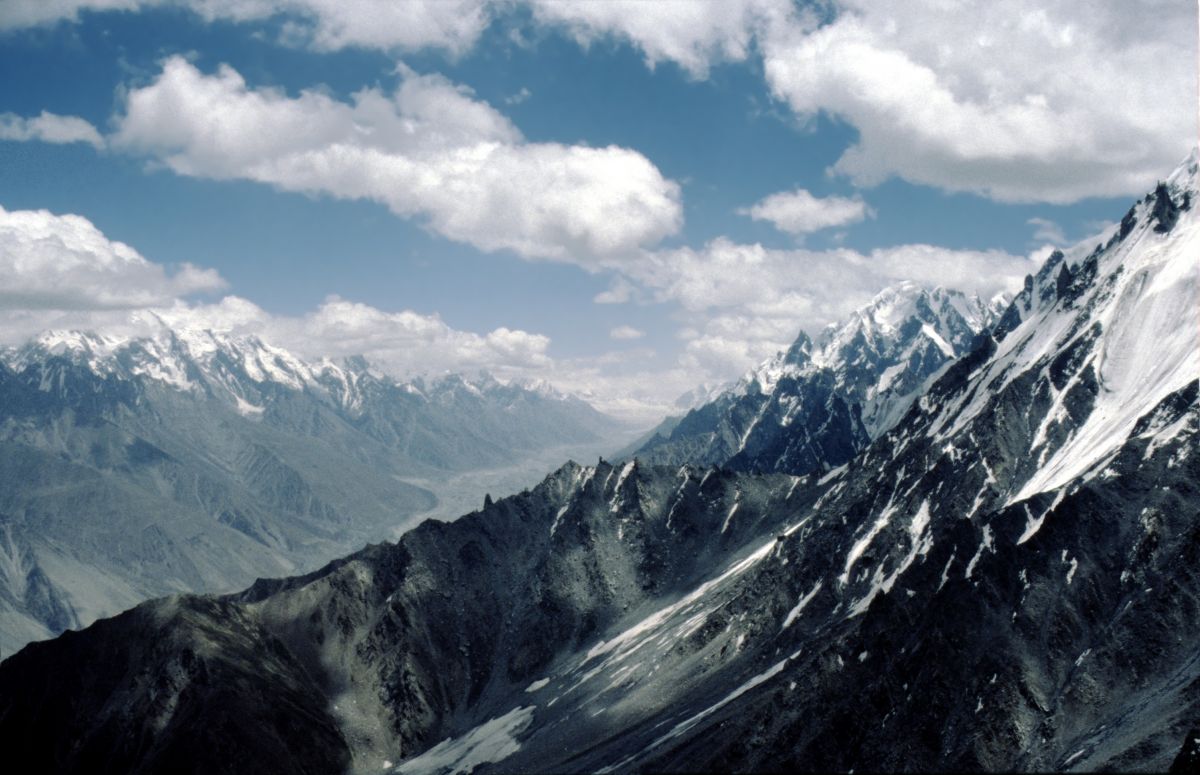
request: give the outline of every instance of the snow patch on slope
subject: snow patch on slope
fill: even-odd
[[[435,772],[444,775],[467,775],[483,764],[499,762],[517,752],[521,746],[516,737],[532,724],[534,713],[533,705],[515,709],[499,717],[490,720],[459,737],[446,740],[422,754],[404,762],[391,771],[403,775],[415,775]]]

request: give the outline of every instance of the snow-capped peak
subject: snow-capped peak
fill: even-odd
[[[99,365],[119,349],[128,343],[128,339],[112,336],[74,330],[48,330],[37,336],[23,347],[10,351],[5,359],[15,367],[22,367],[31,360],[51,356],[64,356],[83,363]]]
[[[261,415],[268,393],[278,390],[309,391],[324,396],[337,407],[355,414],[362,411],[371,385],[394,388],[421,400],[454,400],[454,395],[489,396],[513,389],[559,402],[573,399],[544,380],[502,382],[483,370],[476,375],[446,374],[427,381],[420,377],[403,382],[378,372],[364,357],[306,359],[254,335],[237,335],[208,329],[170,326],[161,321],[150,335],[133,338],[73,330],[48,330],[21,346],[0,351],[0,360],[18,371],[58,355],[101,376],[112,375],[128,379],[143,378],[177,391],[205,393],[225,401],[245,416]]]
[[[719,383],[703,383],[689,390],[677,397],[673,403],[674,408],[684,412],[702,406],[715,400],[722,394],[735,388],[737,382],[723,382]]]
[[[527,392],[533,393],[545,398],[556,400],[568,400],[569,396],[556,388],[548,381],[544,379],[536,378],[534,379],[521,379],[515,380],[510,384]]]
[[[730,395],[773,394],[780,382],[787,378],[797,379],[823,371],[831,373],[839,390],[863,407],[863,422],[873,436],[879,434],[898,420],[913,398],[937,370],[965,353],[978,334],[993,324],[1010,299],[1001,293],[986,304],[977,297],[941,287],[928,288],[908,280],[879,292],[869,303],[854,311],[847,318],[824,329],[815,342],[802,332],[788,349],[761,363],[727,391]]]

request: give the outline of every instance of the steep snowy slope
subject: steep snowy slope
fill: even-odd
[[[988,304],[942,288],[927,289],[906,281],[883,292],[844,321],[828,326],[814,342],[803,332],[789,349],[764,362],[734,385],[689,411],[682,419],[668,421],[635,454],[644,461],[667,464],[693,463],[726,465],[739,470],[801,473],[840,466],[895,424],[928,383],[945,366],[971,349],[977,336],[994,323],[1007,300],[1002,295]]]
[[[159,601],[47,643],[34,644],[0,664],[0,742],[10,754],[70,771],[97,766],[253,770],[267,755],[274,769],[339,768],[409,772],[1160,770],[1193,760],[1200,693],[1200,324],[1195,159],[1133,209],[1111,244],[1052,258],[1013,303],[993,333],[945,371],[899,422],[843,467],[800,477],[641,464],[565,466],[533,490],[494,503],[452,524],[427,522],[394,544],[375,546],[304,577],[258,583],[244,594],[220,599],[186,596]],[[231,683],[260,701],[228,704]],[[241,731],[219,747],[218,722]]]

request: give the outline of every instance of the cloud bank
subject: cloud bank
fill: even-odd
[[[193,297],[226,289],[226,284],[215,271],[185,264],[173,273],[143,257],[129,245],[108,239],[94,224],[79,215],[57,215],[44,211],[7,211],[0,207],[0,274],[6,281],[0,288],[0,343],[14,345],[50,328],[79,328],[129,336],[146,335],[165,325],[255,335],[311,358],[365,355],[384,369],[398,375],[488,369],[502,376],[519,376],[548,368],[549,337],[501,327],[484,334],[454,329],[435,315],[423,315],[410,311],[389,312],[332,296],[307,314],[296,316],[273,315],[248,300],[230,294],[212,303]]]
[[[172,274],[160,265],[150,262],[128,245],[107,239],[88,219],[75,215],[55,215],[45,211],[9,211],[0,206],[0,276],[5,280],[0,286],[0,309],[84,310],[131,309],[168,303],[181,296],[222,289],[226,284],[215,271],[185,264]]]
[[[832,168],[861,186],[872,186],[891,176],[952,191],[969,191],[1000,201],[1069,203],[1085,197],[1140,193],[1184,154],[1195,138],[1195,6],[1165,0],[1134,4],[1111,0],[1080,5],[1062,0],[1015,0],[1003,3],[975,0],[955,4],[951,12],[937,0],[841,0],[835,20],[812,31],[779,24],[762,35],[766,79],[774,95],[803,118],[827,112],[856,127],[860,136]]]
[[[491,19],[491,3],[486,0],[5,0],[4,13],[0,15],[0,30],[52,24],[62,21],[77,22],[83,12],[132,11],[161,7],[186,7],[208,21],[256,22],[283,16],[289,17],[285,30],[287,39],[320,51],[330,51],[348,47],[415,50],[425,48],[437,48],[459,54],[474,44]]]
[[[759,59],[770,92],[804,121],[823,113],[851,124],[860,136],[831,169],[866,188],[893,176],[950,191],[970,191],[999,201],[1069,203],[1086,197],[1140,194],[1195,142],[1196,8],[1176,0],[1096,0],[1083,9],[1068,0],[965,0],[948,10],[943,0],[835,0],[805,9],[788,0],[604,0],[30,0],[6,0],[0,30],[77,20],[83,11],[134,10],[163,6],[188,7],[204,19],[243,22],[282,19],[286,40],[324,51],[353,47],[400,51],[436,49],[458,56],[471,49],[496,18],[529,18],[535,27],[559,31],[587,47],[605,39],[624,42],[641,52],[650,66],[670,62],[701,79],[719,62]],[[407,216],[415,209],[405,198],[385,193],[398,181],[418,180],[476,166],[485,174],[526,171],[537,157],[557,159],[564,176],[543,183],[566,184],[577,176],[590,177],[603,162],[624,163],[644,177],[644,221],[631,232],[670,233],[673,192],[649,162],[630,150],[508,143],[489,151],[472,141],[426,170],[429,159],[399,162],[370,138],[342,134],[275,160],[275,170],[257,169],[255,178],[284,187],[328,190],[313,168],[325,167],[341,184],[327,187],[333,195],[372,198]],[[507,236],[497,242],[532,253],[546,252],[546,233]],[[169,149],[176,165],[206,148],[179,146],[179,137],[145,138],[153,146]],[[217,77],[228,101],[244,103],[245,84],[225,71]],[[430,215],[437,228],[469,236],[477,231],[440,211]],[[365,116],[354,104],[349,121],[368,135],[385,116]],[[558,245],[592,237],[575,222],[551,241]],[[370,160],[384,162],[379,181],[355,171]],[[158,90],[186,86],[174,70]],[[280,100],[261,94],[260,108],[281,110]],[[296,108],[329,108],[304,99]]]
[[[1018,289],[1025,274],[1035,271],[1044,256],[1020,256],[997,250],[955,250],[924,244],[901,245],[863,253],[847,249],[823,250],[781,250],[719,238],[698,249],[688,247],[647,253],[639,263],[627,267],[628,275],[656,301],[677,303],[685,346],[683,363],[702,377],[698,381],[726,379],[751,363],[789,345],[801,329],[813,334],[868,302],[879,290],[905,279],[925,285],[953,288],[988,299],[1000,292]]]
[[[394,95],[370,88],[358,92],[346,103],[312,89],[291,97],[275,89],[251,89],[239,73],[225,65],[209,76],[181,57],[171,57],[152,84],[130,90],[111,141],[115,148],[156,159],[180,175],[221,179],[249,179],[282,189],[379,202],[401,217],[420,217],[434,233],[488,251],[508,249],[523,257],[584,264],[656,242],[679,229],[682,220],[679,188],[640,153],[622,148],[526,142],[508,119],[465,89],[439,76],[407,72]]]
[[[719,238],[701,247],[659,248],[683,224],[679,186],[635,149],[529,142],[503,114],[443,77],[405,71],[395,92],[368,87],[343,100],[315,88],[294,94],[251,86],[229,66],[207,73],[175,56],[152,82],[129,88],[107,139],[84,120],[45,113],[35,118],[0,115],[0,139],[86,143],[147,159],[186,176],[257,181],[283,190],[376,202],[448,239],[529,259],[572,263],[612,279],[596,302],[671,304],[684,342],[682,358],[664,367],[649,349],[629,349],[638,332],[623,325],[607,332],[626,349],[590,359],[555,360],[545,335],[502,328],[489,332],[459,332],[434,316],[385,311],[333,297],[306,315],[280,319],[233,295],[206,305],[189,296],[219,288],[221,278],[191,266],[168,271],[68,217],[4,212],[9,219],[61,218],[62,235],[23,227],[0,238],[20,247],[0,270],[15,281],[0,292],[4,334],[52,318],[132,317],[145,308],[163,316],[258,329],[303,352],[366,353],[400,370],[423,359],[449,369],[483,367],[516,375],[531,372],[614,404],[649,406],[670,390],[728,377],[791,340],[801,327],[813,332],[901,278],[981,293],[1014,287],[1037,260],[1000,251],[954,251],[928,245],[903,245],[871,251],[776,249]],[[458,56],[470,50],[493,21],[509,14],[592,47],[616,40],[637,49],[650,67],[673,63],[698,80],[723,61],[759,61],[769,92],[803,122],[823,114],[851,125],[858,135],[829,171],[863,188],[895,176],[948,191],[972,192],[998,201],[1067,203],[1091,196],[1140,194],[1194,143],[1195,9],[1170,0],[1096,0],[1085,12],[1064,0],[965,1],[949,12],[940,0],[841,0],[820,5],[820,18],[787,0],[680,1],[444,0],[8,0],[0,29],[77,19],[84,12],[185,4],[206,20],[281,21],[286,42],[319,50],[359,47],[398,51],[435,48]],[[856,223],[871,214],[862,198],[818,197],[800,189],[771,195],[743,211],[795,236]],[[1036,241],[1062,242],[1053,222],[1032,219]],[[91,263],[78,258],[87,243],[96,249]]]
[[[554,358],[547,335],[503,326],[483,333],[456,329],[438,317],[406,310],[390,311],[334,296],[302,315],[276,315],[235,294],[210,302],[196,296],[225,290],[218,273],[186,264],[172,272],[104,234],[82,216],[0,209],[0,274],[7,280],[0,292],[0,343],[16,344],[48,328],[77,328],[129,336],[148,333],[164,325],[257,335],[308,358],[363,355],[394,376],[487,370],[503,378],[541,378],[593,400],[600,408],[647,423],[669,410],[673,398],[699,383],[732,380],[754,362],[789,344],[802,327],[814,332],[870,299],[879,289],[904,278],[989,294],[1016,286],[1037,261],[997,251],[953,251],[926,245],[911,245],[862,253],[851,251],[777,250],[719,239],[699,248],[646,251],[614,270],[632,298],[675,306],[683,347],[682,356],[667,363],[650,348],[628,349],[581,358]],[[645,336],[641,330],[623,324],[608,332],[611,339],[631,343]]]

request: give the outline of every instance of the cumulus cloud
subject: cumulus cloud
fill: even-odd
[[[644,332],[630,325],[621,325],[610,329],[610,338],[618,340],[632,340],[641,338],[645,336]]]
[[[64,116],[42,111],[40,115],[32,118],[25,118],[9,112],[0,113],[0,140],[17,141],[37,141],[55,144],[68,144],[80,142],[99,148],[104,147],[104,141],[100,134],[92,124],[81,118],[74,116]]]
[[[436,315],[426,315],[407,310],[393,312],[334,296],[327,299],[314,310],[299,316],[271,315],[248,300],[229,295],[216,304],[176,303],[170,307],[151,310],[154,317],[172,326],[210,330],[241,335],[256,335],[310,359],[365,355],[376,367],[398,376],[447,372],[469,372],[484,369],[501,376],[521,376],[547,368],[552,363],[546,352],[551,340],[546,336],[503,327],[482,334],[453,328]]]
[[[824,229],[849,225],[874,216],[873,212],[860,197],[847,198],[834,196],[819,199],[803,188],[792,191],[773,194],[750,207],[739,210],[739,214],[747,215],[755,220],[771,222],[778,230],[794,235],[801,235]]]
[[[1089,196],[1139,193],[1178,161],[1195,140],[1195,8],[1179,3],[1130,4],[1119,0],[1091,3],[1083,14],[1076,3],[1024,0],[1002,3],[978,0],[957,4],[951,12],[941,0],[843,0],[833,22],[812,31],[793,25],[775,25],[762,41],[765,73],[773,93],[803,117],[825,111],[851,123],[860,135],[832,169],[865,187],[893,176],[954,191],[971,191],[1002,201],[1070,202]]]
[[[653,164],[638,152],[613,146],[599,148],[524,141],[519,131],[500,113],[442,77],[407,72],[394,95],[366,88],[344,103],[313,89],[292,97],[274,89],[251,89],[238,72],[224,65],[213,75],[204,74],[181,57],[168,58],[159,77],[147,86],[130,90],[111,142],[115,147],[152,156],[179,174],[220,179],[246,178],[288,190],[378,201],[402,217],[420,217],[438,234],[489,251],[507,249],[527,258],[565,261],[589,265],[599,257],[627,253],[677,231],[682,219],[678,185],[664,178]]]
[[[82,310],[125,309],[163,304],[177,298],[200,292],[219,290],[225,283],[215,271],[186,264],[170,274],[160,265],[148,261],[127,244],[107,239],[88,219],[75,215],[56,215],[46,211],[8,211],[0,206],[0,274],[5,280],[0,286],[0,309]]]
[[[367,48],[412,50],[424,48],[440,48],[456,54],[469,49],[490,22],[492,3],[487,0],[5,0],[4,13],[0,15],[0,29],[49,24],[63,20],[78,21],[80,13],[118,10],[127,11],[158,7],[182,7],[191,9],[205,19],[241,22],[260,21],[284,15],[291,17],[286,25],[287,39],[320,50],[335,50],[350,46]]]
[[[309,358],[365,355],[380,368],[398,376],[486,369],[502,377],[540,376],[555,365],[547,353],[551,340],[544,335],[503,327],[483,333],[455,329],[438,317],[405,310],[392,312],[332,296],[312,311],[298,316],[276,315],[243,298],[231,294],[211,303],[188,298],[198,293],[222,290],[226,285],[215,271],[186,264],[173,273],[142,256],[131,246],[107,238],[92,222],[78,215],[57,215],[44,211],[0,210],[0,343],[17,344],[47,329],[84,329],[122,336],[148,335],[164,326],[256,335]]]
[[[254,335],[312,360],[364,354],[376,368],[397,377],[486,370],[503,379],[547,378],[560,388],[584,395],[602,409],[645,424],[658,420],[672,396],[689,387],[689,377],[677,367],[668,368],[671,377],[663,376],[650,351],[628,351],[588,358],[556,359],[549,354],[551,339],[541,334],[503,326],[480,332],[455,328],[437,316],[407,310],[391,311],[334,296],[299,316],[272,314],[250,300],[231,294],[212,302],[195,299],[194,294],[221,290],[226,284],[214,271],[185,265],[173,273],[144,257],[131,246],[108,238],[92,222],[78,215],[57,215],[44,211],[0,210],[0,345],[17,345],[49,329],[86,330],[121,337],[151,336],[164,328],[209,330],[237,335]]]
[[[514,0],[5,0],[5,13],[0,15],[0,29],[78,20],[81,11],[134,10],[157,7],[187,7],[208,20],[248,22],[285,17],[285,41],[324,51],[353,47],[393,50],[442,49],[456,55],[468,51],[495,17],[523,4],[528,6],[536,23],[561,28],[584,46],[606,36],[624,40],[641,50],[650,66],[667,61],[677,63],[695,77],[703,76],[714,62],[745,59],[749,52],[755,31],[794,14],[791,0],[531,0]]]
[[[382,367],[401,374],[487,369],[502,375],[547,366],[549,361],[546,351],[551,341],[547,336],[501,327],[483,334],[453,329],[435,315],[423,315],[410,311],[386,312],[361,303],[331,298],[313,312],[297,320],[278,322],[276,339],[313,356],[324,355],[340,356],[363,354]]]
[[[1037,261],[999,251],[953,251],[923,244],[871,250],[776,250],[719,239],[699,248],[652,249],[680,225],[679,188],[634,150],[527,142],[506,117],[444,78],[407,73],[394,94],[367,88],[343,102],[315,89],[295,95],[251,87],[230,67],[207,75],[180,59],[170,59],[155,82],[130,91],[112,143],[189,176],[250,179],[289,190],[379,201],[400,216],[419,218],[435,232],[486,250],[511,250],[526,258],[566,261],[610,272],[611,286],[594,299],[599,303],[660,302],[677,308],[684,356],[669,366],[626,350],[605,360],[554,361],[545,336],[505,329],[482,333],[456,331],[437,318],[371,308],[334,298],[307,315],[281,320],[234,296],[213,305],[173,302],[164,314],[203,314],[335,353],[369,350],[403,365],[404,353],[449,354],[441,363],[497,363],[517,374],[524,368],[614,405],[650,407],[659,391],[680,392],[700,380],[723,380],[790,342],[800,328],[815,331],[901,278],[989,294],[1014,287]],[[1086,196],[1140,193],[1194,142],[1194,10],[1176,2],[1097,0],[1084,15],[1068,2],[970,0],[948,12],[941,0],[843,0],[817,26],[787,0],[664,3],[528,1],[533,23],[562,30],[585,46],[610,37],[634,45],[651,65],[672,61],[699,78],[716,62],[762,56],[764,76],[774,96],[803,118],[828,113],[852,125],[859,137],[831,169],[864,187],[894,176],[952,191],[970,191],[1004,201],[1070,202]],[[391,4],[313,0],[199,0],[191,5],[207,18],[253,20],[288,12],[298,40],[311,47],[419,48],[433,46],[460,53],[472,44],[492,16],[515,5],[484,2]],[[797,190],[770,196],[745,211],[793,234],[846,225],[861,213]],[[7,4],[1,27],[69,17],[84,8],[146,6],[153,0],[21,0]],[[1034,219],[1037,240],[1058,240],[1053,223]],[[45,309],[23,308],[10,314],[44,315]]]
[[[0,29],[78,18],[80,10],[133,9],[163,5],[188,6],[207,19],[251,21],[284,16],[289,38],[325,51],[348,46],[409,50],[433,47],[460,54],[473,46],[493,18],[525,5],[536,25],[562,30],[583,45],[612,37],[640,49],[650,66],[671,61],[700,78],[714,63],[762,56],[764,74],[774,95],[804,118],[829,113],[851,124],[860,136],[832,169],[867,187],[892,176],[953,191],[970,191],[1002,201],[1072,202],[1088,196],[1139,194],[1194,144],[1195,8],[1175,0],[1096,0],[1083,12],[1070,0],[967,0],[948,9],[944,0],[834,0],[816,6],[823,16],[784,0],[436,0],[7,0]],[[362,143],[351,143],[348,150],[362,154]]]
[[[224,286],[217,273],[186,265],[172,274],[122,243],[108,239],[90,222],[79,216],[0,209],[0,273],[7,281],[0,293],[0,342],[14,344],[47,328],[78,328],[128,336],[145,334],[165,325],[256,335],[311,359],[363,354],[380,368],[399,377],[438,372],[488,370],[503,378],[542,378],[588,399],[604,410],[647,424],[670,410],[672,399],[700,382],[719,383],[736,377],[751,364],[788,345],[802,328],[813,332],[869,300],[880,289],[904,278],[987,294],[1017,286],[1023,274],[1036,268],[1037,260],[996,251],[953,251],[926,245],[908,245],[861,253],[849,250],[777,250],[719,239],[701,247],[643,252],[638,259],[622,263],[613,283],[628,297],[675,305],[682,343],[680,356],[664,358],[649,348],[634,348],[588,357],[557,359],[550,354],[551,339],[542,334],[504,327],[484,332],[458,330],[435,315],[386,310],[333,296],[303,315],[276,315],[235,294],[208,303],[187,297]],[[624,324],[609,331],[612,338],[632,342],[644,332]]]
[[[639,0],[529,0],[534,18],[543,24],[564,27],[581,45],[588,45],[600,38],[610,36],[629,42],[643,52],[647,62],[652,67],[661,62],[674,62],[695,77],[703,77],[714,62],[743,60],[749,55],[753,36],[760,29],[792,19],[795,13],[791,0],[660,0],[650,3]]]
[[[296,316],[272,315],[246,299],[228,296],[213,304],[178,302],[171,307],[107,315],[100,323],[105,331],[126,335],[143,334],[163,325],[206,329],[240,335],[255,335],[309,359],[364,355],[376,369],[399,378],[446,373],[474,373],[483,369],[504,380],[544,380],[591,403],[596,408],[632,423],[650,426],[670,411],[672,398],[693,387],[698,374],[679,363],[665,362],[652,350],[641,348],[574,358],[554,358],[550,353],[551,339],[545,335],[504,327],[480,333],[453,328],[438,316],[405,311],[393,312],[332,296],[311,312]],[[33,329],[95,327],[96,315],[89,318],[58,319],[55,325]],[[0,339],[7,331],[4,313],[0,311]]]
[[[813,334],[869,301],[879,291],[904,279],[931,286],[940,285],[989,298],[997,292],[1016,290],[1025,274],[1036,270],[1039,257],[1014,255],[998,250],[978,251],[949,249],[923,244],[901,245],[863,253],[848,249],[822,250],[774,250],[758,244],[740,244],[721,237],[698,249],[688,247],[650,252],[626,268],[627,275],[657,301],[677,303],[683,323],[684,364],[696,371],[698,380],[718,381],[735,376],[750,364],[790,344],[801,329]]]
[[[1067,244],[1067,239],[1060,225],[1053,221],[1048,219],[1038,217],[1034,217],[1027,220],[1027,224],[1035,227],[1033,238],[1034,240],[1053,245],[1060,246]]]

